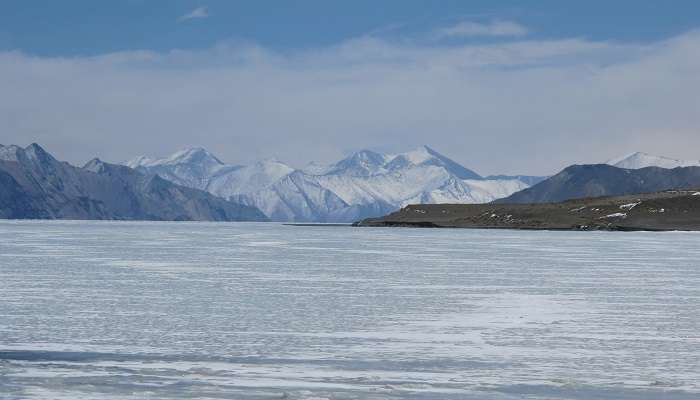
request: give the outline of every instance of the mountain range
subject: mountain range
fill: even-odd
[[[298,170],[277,160],[267,160],[248,165],[227,164],[203,148],[185,149],[163,159],[139,157],[122,165],[112,164],[94,158],[81,168],[57,160],[37,144],[24,147],[0,145],[0,218],[42,218],[107,219],[251,221],[348,222],[384,215],[410,204],[424,203],[457,204],[486,203],[545,203],[585,197],[616,196],[676,189],[700,187],[700,161],[684,161],[638,153],[611,160],[607,164],[573,165],[550,177],[493,175],[484,177],[426,146],[405,153],[385,154],[366,150],[358,151],[335,163],[328,165],[310,164]]]
[[[238,204],[222,199],[203,191],[175,184],[154,174],[144,174],[124,166],[106,163],[94,158],[81,168],[57,160],[37,144],[31,144],[25,148],[0,145],[0,218],[25,219],[100,219],[123,220],[153,220],[266,221],[265,215],[256,208]]]
[[[483,203],[507,196],[545,178],[529,176],[504,176],[484,177],[424,145],[416,150],[397,154],[384,154],[367,150],[358,151],[331,165],[311,164],[304,168],[296,169],[275,160],[269,160],[246,166],[225,164],[204,148],[185,149],[161,160],[142,156],[130,161],[125,164],[145,174],[156,174],[177,184],[203,190],[234,202],[260,208],[271,220],[302,222],[350,222],[364,218],[383,215],[410,203]]]

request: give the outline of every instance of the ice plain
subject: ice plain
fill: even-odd
[[[700,395],[700,233],[532,232],[528,231],[287,226],[273,223],[177,223],[54,221],[2,221],[0,229],[0,398],[6,399],[169,399],[189,398],[294,399],[659,399],[698,399]]]

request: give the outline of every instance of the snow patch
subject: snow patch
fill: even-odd
[[[631,210],[643,202],[639,201],[638,202],[621,205],[619,207],[620,209],[625,210]]]
[[[623,218],[623,219],[627,217],[627,213],[613,213],[600,218],[600,219],[619,218]]]

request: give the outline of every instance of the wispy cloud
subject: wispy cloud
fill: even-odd
[[[488,23],[482,23],[465,21],[449,27],[440,29],[436,32],[438,36],[443,38],[456,37],[473,37],[477,36],[508,37],[516,37],[528,35],[529,31],[527,27],[512,21],[495,20]]]
[[[177,20],[181,21],[184,21],[194,19],[200,19],[209,17],[209,15],[207,7],[201,6],[196,8],[190,12],[182,16]]]

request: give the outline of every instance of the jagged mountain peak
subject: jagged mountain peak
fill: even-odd
[[[44,168],[59,162],[38,144],[36,143],[32,143],[24,148],[14,145],[4,146],[0,147],[0,160],[17,162],[22,163],[30,163]]]
[[[341,174],[353,176],[369,176],[388,173],[412,167],[432,165],[445,168],[450,173],[461,179],[482,179],[481,176],[427,146],[423,145],[413,150],[396,154],[384,154],[369,150],[360,150],[332,165],[323,172],[330,174]],[[316,168],[317,172],[323,170]]]
[[[203,163],[218,164],[223,165],[224,163],[211,153],[202,147],[195,147],[181,150],[175,153],[166,159],[164,159],[162,163],[172,164],[180,164]]]
[[[98,170],[103,169],[105,164],[102,160],[96,157],[86,163],[82,168],[86,170],[94,172],[98,172]]]
[[[27,151],[31,151],[36,152],[47,153],[46,150],[41,147],[38,143],[34,142],[25,147],[26,152]]]
[[[234,168],[234,166],[228,166],[222,162],[214,155],[202,147],[194,147],[181,150],[168,157],[159,159],[154,159],[144,156],[139,157],[125,164],[130,167],[141,171],[159,175],[164,178],[181,185],[204,190],[210,178],[215,175]]]
[[[124,178],[132,177],[133,178],[144,176],[140,172],[125,165],[113,164],[105,162],[98,158],[94,158],[87,162],[81,169],[99,174],[107,174],[115,177],[118,176]]]
[[[370,150],[361,150],[351,154],[347,157],[329,167],[327,173],[334,174],[339,173],[360,176],[366,176],[382,172],[384,167],[388,160],[387,156]]]
[[[399,153],[392,157],[391,161],[387,167],[389,170],[393,170],[410,166],[431,165],[445,168],[451,174],[461,179],[472,179],[476,180],[483,179],[480,175],[425,145],[416,149],[403,153]]]
[[[42,164],[57,162],[57,160],[44,149],[36,143],[32,143],[24,149],[26,154],[29,159]]]

